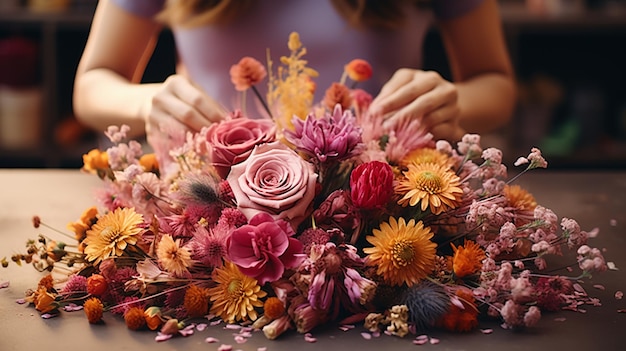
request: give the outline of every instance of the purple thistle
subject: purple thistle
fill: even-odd
[[[332,161],[340,161],[351,157],[355,154],[362,143],[361,134],[361,129],[356,124],[356,119],[350,110],[343,111],[339,105],[334,109],[333,114],[325,113],[322,117],[318,118],[313,114],[309,114],[305,120],[294,118],[293,122],[294,126],[294,131],[285,130],[285,136],[288,141],[296,146],[297,150],[302,152],[322,163]]]

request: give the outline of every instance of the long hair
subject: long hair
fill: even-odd
[[[229,23],[250,9],[255,2],[260,0],[167,0],[164,10],[158,15],[158,19],[170,25],[175,25],[187,27],[193,27],[208,24],[220,25]],[[403,26],[405,17],[403,12],[406,6],[424,6],[430,2],[427,0],[330,0],[334,7],[341,16],[346,20],[348,24],[356,28],[372,27],[392,29]]]

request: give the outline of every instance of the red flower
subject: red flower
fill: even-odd
[[[368,209],[373,209],[383,207],[390,199],[393,193],[393,172],[390,166],[386,163],[378,161],[372,161],[358,166],[353,170],[350,177],[351,197],[353,203],[357,208]]]
[[[373,71],[371,65],[366,61],[362,59],[354,59],[344,66],[346,72],[351,79],[357,82],[362,82],[372,77]]]
[[[108,286],[106,279],[102,275],[98,274],[93,274],[87,278],[87,292],[94,296],[100,296],[104,294],[107,290]]]
[[[256,84],[266,77],[267,72],[264,66],[257,60],[251,57],[245,57],[240,60],[238,64],[231,66],[230,70],[231,82],[234,84],[237,91],[244,91]]]

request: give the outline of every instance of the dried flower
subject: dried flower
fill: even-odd
[[[106,279],[102,275],[98,274],[93,274],[87,278],[86,284],[87,292],[91,295],[99,297],[103,295],[107,291],[108,285]]]
[[[101,301],[97,297],[93,297],[88,299],[84,303],[84,312],[90,324],[95,324],[101,321],[103,316],[103,311],[104,307]]]
[[[323,105],[329,110],[335,109],[337,105],[344,109],[348,109],[352,104],[352,97],[349,88],[342,84],[338,83],[333,83],[326,91],[324,96]]]
[[[208,312],[209,306],[209,290],[206,288],[200,287],[194,284],[192,285],[186,290],[184,298],[184,307],[188,315],[192,318],[201,317],[205,316]]]
[[[479,245],[472,241],[465,240],[464,245],[458,247],[451,243],[454,253],[452,258],[454,274],[459,278],[462,278],[479,272],[482,267],[482,260],[486,258],[484,250]]]
[[[144,327],[146,324],[144,313],[144,309],[141,307],[130,307],[124,314],[124,319],[127,327],[132,330],[137,330]]]
[[[160,264],[162,264],[165,270],[177,276],[184,276],[187,272],[192,263],[191,254],[187,248],[180,246],[180,238],[174,241],[171,236],[166,234],[160,240],[157,247],[157,256]]]

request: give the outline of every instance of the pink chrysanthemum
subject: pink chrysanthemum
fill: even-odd
[[[293,122],[294,126],[294,131],[285,130],[285,136],[288,141],[296,146],[297,149],[312,158],[316,158],[321,163],[332,161],[338,161],[346,159],[353,155],[361,143],[361,130],[356,124],[355,118],[350,110],[343,111],[340,106],[336,106],[333,111],[333,114],[326,113],[320,118],[316,118],[313,114],[309,114],[305,120],[294,118]]]
[[[196,260],[205,265],[211,267],[222,267],[223,263],[223,259],[227,254],[226,244],[229,232],[224,230],[220,230],[220,226],[216,226],[216,228],[208,229],[205,227],[198,227],[194,235],[194,238],[189,243],[192,253],[192,259]]]
[[[62,294],[71,294],[81,292],[85,292],[87,289],[87,281],[86,277],[76,274],[69,276],[69,277],[67,282],[61,291]]]

